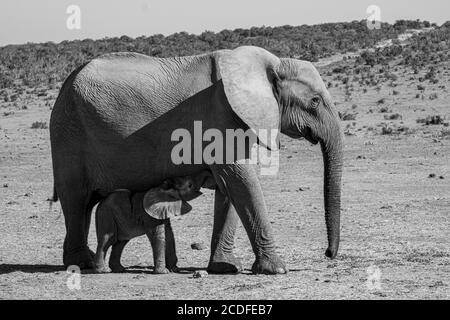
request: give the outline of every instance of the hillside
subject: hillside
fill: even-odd
[[[372,47],[383,40],[394,39],[408,29],[418,29],[433,26],[437,26],[426,21],[410,21],[400,20],[393,24],[382,23],[380,30],[369,30],[365,20],[342,23],[330,23],[314,25],[267,27],[254,27],[247,29],[224,30],[216,33],[207,31],[199,35],[195,35],[184,32],[177,33],[167,36],[160,35],[144,36],[133,39],[126,36],[96,40],[89,39],[73,41],[64,41],[57,44],[50,42],[37,44],[11,45],[0,48],[0,89],[4,88],[19,87],[23,85],[30,87],[53,85],[64,80],[70,72],[83,63],[99,55],[110,52],[127,51],[133,51],[159,57],[190,55],[219,49],[232,48],[242,45],[253,45],[265,48],[279,56],[286,57],[294,57],[311,61],[316,61],[320,58],[326,57],[336,53],[344,53]]]

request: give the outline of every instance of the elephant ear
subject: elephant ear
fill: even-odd
[[[185,214],[191,211],[192,207],[185,201],[174,197],[166,190],[159,188],[154,188],[146,192],[143,198],[143,204],[144,211],[152,217],[159,220],[171,218],[171,217]]]
[[[219,57],[218,63],[226,97],[232,109],[253,131],[258,136],[259,142],[273,150],[278,149],[278,139],[277,134],[272,137],[270,135],[272,129],[278,130],[280,121],[279,108],[277,101],[274,95],[274,80],[276,76],[275,70],[280,63],[280,59],[262,48],[250,46],[244,46],[228,51],[224,51]]]

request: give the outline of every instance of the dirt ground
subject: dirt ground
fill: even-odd
[[[30,129],[34,121],[48,122],[51,106],[57,94],[56,89],[39,96],[31,89],[24,92],[15,103],[0,102],[0,270],[0,299],[450,299],[450,128],[444,124],[426,125],[415,121],[430,115],[450,116],[449,63],[440,75],[438,84],[426,84],[423,98],[416,98],[418,81],[411,71],[399,68],[396,93],[385,83],[379,91],[369,86],[366,93],[357,85],[350,100],[346,101],[343,86],[330,88],[341,112],[356,113],[356,119],[342,122],[345,129],[345,166],[343,177],[341,246],[337,259],[330,261],[324,255],[326,244],[322,189],[322,162],[320,148],[303,141],[295,141],[283,136],[279,175],[261,179],[280,254],[290,270],[287,275],[273,276],[252,275],[249,270],[254,260],[250,245],[241,225],[237,235],[235,253],[242,261],[245,271],[238,275],[209,275],[203,278],[192,278],[193,271],[207,267],[213,218],[213,194],[210,190],[192,203],[194,210],[190,214],[173,220],[181,273],[162,275],[151,275],[152,257],[150,245],[145,237],[134,239],[125,249],[123,263],[129,269],[123,274],[81,274],[80,289],[69,290],[67,283],[70,276],[62,266],[62,245],[65,232],[64,221],[58,202],[50,209],[48,199],[52,192],[52,176],[48,129]],[[95,231],[92,223],[89,244],[95,250]],[[193,241],[205,244],[205,250],[191,250]],[[382,122],[395,130],[382,135]],[[399,113],[402,119],[385,120],[384,116]],[[383,106],[388,106],[389,112],[380,112]],[[386,99],[382,106],[376,102],[382,98]],[[428,98],[433,93],[437,93],[437,98]]]

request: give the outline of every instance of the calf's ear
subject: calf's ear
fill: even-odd
[[[175,198],[171,196],[164,190],[157,188],[147,191],[143,198],[143,208],[146,213],[152,217],[159,220],[171,218],[171,217],[180,215],[185,214],[192,210],[192,207],[186,202],[182,200]]]

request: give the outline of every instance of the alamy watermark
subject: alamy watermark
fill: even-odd
[[[66,24],[67,29],[72,30],[77,30],[81,29],[81,10],[79,6],[77,5],[69,5],[66,10],[66,14],[70,15],[67,17]]]
[[[375,5],[369,5],[366,10],[366,14],[368,14],[367,20],[366,23],[369,30],[380,29],[381,27],[381,10],[379,6]]]
[[[190,130],[182,128],[177,129],[172,132],[171,141],[178,142],[173,148],[171,152],[171,159],[173,163],[177,165],[184,164],[231,164],[236,163],[255,164],[259,163],[261,166],[261,175],[277,175],[279,166],[279,154],[277,138],[279,133],[279,129],[260,129],[256,132],[251,129],[246,130],[240,129],[226,129],[224,134],[221,130],[214,128],[210,128],[203,131],[202,121],[194,121],[194,125],[193,136]],[[265,141],[269,146],[261,145],[258,141],[258,137],[260,141]]]
[[[66,283],[68,289],[72,291],[73,290],[80,290],[81,288],[81,272],[80,268],[76,265],[70,265],[67,269],[66,271],[69,276],[68,277]]]
[[[376,265],[372,265],[367,268],[366,272],[368,276],[367,275],[366,285],[367,289],[371,291],[374,290],[381,290],[381,270]]]

